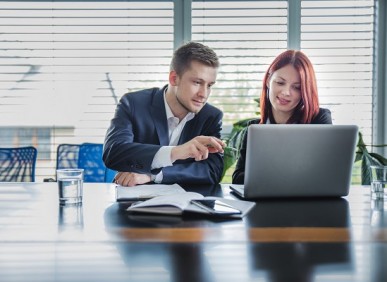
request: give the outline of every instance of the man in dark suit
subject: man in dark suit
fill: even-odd
[[[157,183],[175,183],[212,184],[219,183],[223,169],[223,149],[225,145],[220,136],[223,115],[220,110],[206,102],[216,79],[219,62],[216,53],[208,47],[199,43],[191,42],[182,46],[175,51],[171,63],[169,75],[169,84],[160,89],[156,88],[143,90],[126,94],[121,98],[105,138],[103,159],[107,167],[119,171],[114,180],[120,185],[131,186],[147,183],[153,181]]]

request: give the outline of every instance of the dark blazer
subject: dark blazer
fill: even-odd
[[[239,157],[236,166],[235,170],[232,177],[232,183],[237,184],[243,184],[244,182],[245,166],[246,157],[247,143],[247,130],[246,130],[242,141],[240,150],[239,151]],[[332,124],[331,114],[330,110],[322,108],[320,108],[319,112],[315,118],[314,117],[310,124]],[[258,124],[260,123],[260,119],[255,119],[250,122],[249,125],[252,124]]]
[[[161,147],[169,145],[168,128],[163,96],[166,85],[163,89],[156,88],[143,90],[126,94],[121,98],[105,137],[103,159],[107,167],[122,172],[133,172],[147,174],[157,174],[161,169],[151,171],[151,166],[154,156]],[[209,154],[208,159],[196,162],[194,159],[178,160],[171,166],[162,168],[163,178],[162,183],[218,184],[223,170],[223,154]],[[181,134],[178,144],[182,144],[200,135],[213,136],[220,138],[223,113],[218,109],[207,103],[195,117],[187,122]]]

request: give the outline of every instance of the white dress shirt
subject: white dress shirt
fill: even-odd
[[[152,162],[151,169],[155,169],[174,165],[173,164],[171,158],[171,150],[177,145],[185,124],[192,119],[196,115],[190,111],[180,122],[178,118],[174,116],[166,100],[166,89],[164,93],[164,102],[167,118],[168,124],[169,142],[169,146],[162,146],[157,153],[156,153]],[[157,183],[161,183],[163,177],[162,170],[157,176],[151,175],[152,180]]]

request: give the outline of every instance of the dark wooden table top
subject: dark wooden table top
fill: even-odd
[[[59,206],[56,183],[0,183],[0,281],[211,281],[387,281],[387,203],[371,201],[368,186],[352,186],[348,197],[333,199],[320,199],[260,200],[249,214],[241,220],[215,220],[208,218],[189,216],[182,217],[170,216],[130,215],[125,210],[127,203],[116,203],[114,185],[103,183],[85,183],[83,205]],[[228,184],[209,187],[184,187],[207,195],[234,197],[229,193]]]

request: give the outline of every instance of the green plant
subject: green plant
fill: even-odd
[[[259,110],[260,108],[260,98],[254,99],[258,106],[257,117],[250,118],[238,121],[233,124],[232,130],[228,137],[224,139],[227,145],[224,151],[224,168],[222,178],[223,179],[227,170],[231,168],[236,162],[239,156],[240,147],[246,130],[250,121],[256,119],[260,114]]]
[[[225,147],[224,154],[224,168],[222,178],[222,180],[225,175],[226,171],[232,167],[235,163],[237,160],[239,156],[239,149],[241,145],[241,143],[243,139],[244,133],[247,129],[248,122],[253,119],[251,117],[250,119],[246,119],[235,123],[234,122],[232,130],[230,134],[224,141],[225,141],[227,146]]]
[[[387,146],[387,144],[379,145],[367,145],[364,143],[362,134],[359,131],[358,139],[356,155],[355,162],[360,161],[361,161],[361,184],[364,185],[370,185],[371,179],[371,171],[370,166],[375,165],[387,165],[387,159],[381,155],[372,152],[368,152],[367,147],[383,147]]]

